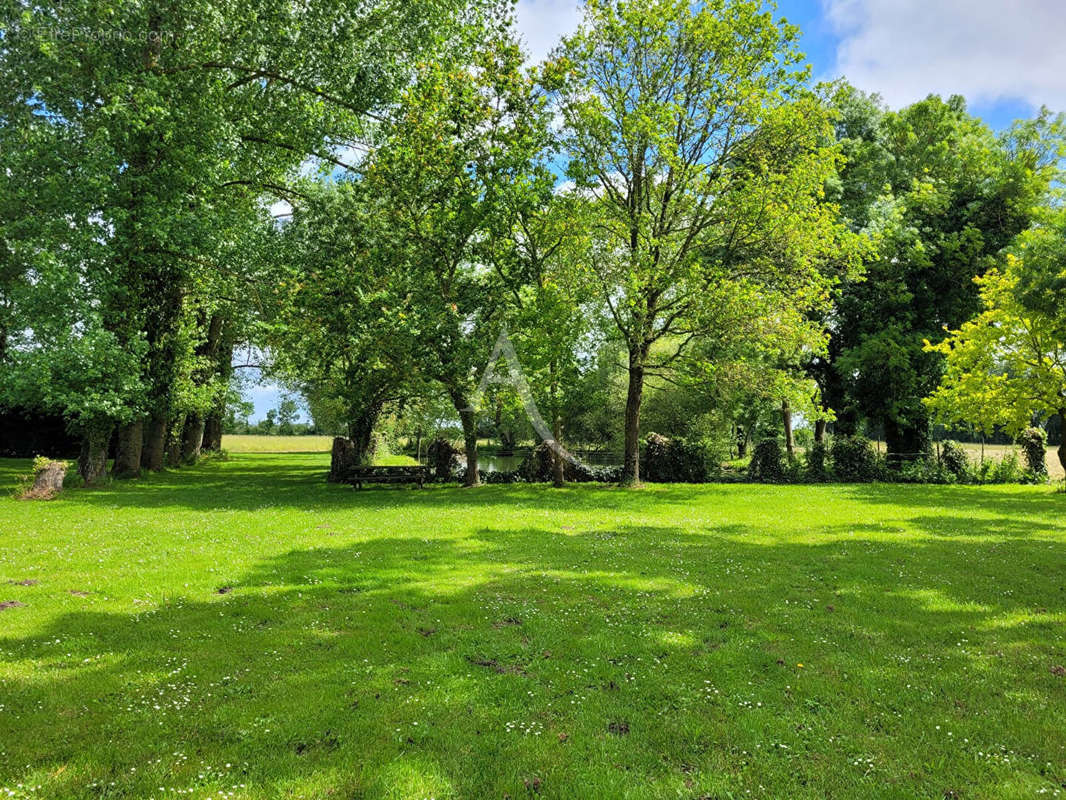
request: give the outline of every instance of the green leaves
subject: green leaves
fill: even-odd
[[[937,344],[925,343],[925,349],[945,356],[946,371],[940,385],[925,403],[947,424],[968,423],[989,434],[998,426],[1015,435],[1031,424],[1034,415],[1048,417],[1066,410],[1066,338],[1055,315],[1025,308],[1019,288],[1032,280],[1032,271],[1025,258],[1008,253],[1004,271],[993,270],[977,281],[980,288],[983,311]]]

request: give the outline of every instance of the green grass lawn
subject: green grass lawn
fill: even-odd
[[[1066,497],[1035,487],[807,486],[671,486],[632,491],[588,485],[560,490],[523,486],[352,489],[323,483],[328,454],[250,454],[96,491],[74,489],[52,503],[0,499],[0,602],[18,601],[0,612],[0,798],[883,798],[1016,798],[1066,795]],[[27,462],[0,462],[0,483],[8,487]]]

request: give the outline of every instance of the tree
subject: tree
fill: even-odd
[[[555,190],[553,176],[545,168],[537,172],[529,192],[516,194],[506,235],[499,237],[500,247],[494,258],[506,288],[510,290],[512,298],[507,326],[532,397],[514,398],[517,414],[529,414],[524,401],[532,399],[551,428],[550,439],[562,444],[564,411],[575,392],[579,392],[580,365],[577,353],[596,322],[592,306],[595,296],[582,263],[588,240],[588,202],[570,192]],[[559,448],[552,449],[554,485],[561,486],[565,479],[564,455]]]
[[[227,398],[227,408],[223,423],[223,429],[225,433],[248,433],[250,429],[249,419],[254,412],[254,403],[242,399],[238,396]]]
[[[223,218],[235,211],[263,214],[261,199],[294,196],[289,179],[308,157],[338,164],[337,151],[359,135],[372,111],[390,101],[406,80],[408,60],[450,35],[459,8],[449,3],[380,0],[351,7],[315,0],[296,5],[282,1],[220,4],[204,0],[123,0],[107,5],[106,25],[118,35],[100,37],[101,6],[93,0],[74,0],[56,5],[6,4],[2,17],[0,120],[23,131],[21,141],[34,147],[25,162],[38,161],[22,192],[32,198],[34,233],[41,246],[65,261],[73,275],[86,261],[84,249],[66,247],[62,225],[83,229],[98,221],[106,257],[88,262],[94,269],[81,272],[93,284],[103,326],[129,356],[148,343],[138,379],[145,385],[138,407],[122,411],[119,474],[135,474],[141,460],[150,470],[162,467],[169,430],[188,417],[176,403],[176,386],[191,369],[182,362],[185,317],[203,276],[227,270]],[[195,418],[186,441],[193,444],[201,422]]]
[[[457,46],[449,59],[417,65],[416,75],[364,170],[365,190],[382,203],[378,224],[388,239],[380,253],[398,265],[393,274],[404,275],[404,305],[389,316],[396,323],[391,338],[393,346],[414,354],[420,374],[443,385],[460,419],[464,435],[467,465],[465,482],[469,487],[479,483],[477,453],[478,429],[474,404],[479,371],[488,359],[509,296],[493,266],[495,237],[506,234],[510,210],[518,204],[514,195],[529,192],[547,136],[547,119],[531,78],[523,72],[523,56],[514,39],[508,16],[496,25],[472,28],[466,46]]]
[[[1033,418],[1057,415],[1066,422],[1066,337],[1057,305],[1044,312],[1026,307],[1030,286],[1042,275],[1062,270],[1062,261],[1049,266],[1044,259],[1058,248],[1046,248],[1048,230],[1035,230],[1022,237],[1017,253],[1007,253],[1004,270],[993,269],[977,279],[983,311],[937,344],[924,343],[927,351],[944,356],[947,368],[940,385],[925,402],[944,424],[970,423],[987,435],[999,427],[1016,436],[1032,424]],[[1066,468],[1066,441],[1058,449],[1059,460]],[[1064,214],[1059,212],[1059,225]]]
[[[805,87],[807,74],[794,47],[797,29],[775,21],[755,0],[721,0],[696,6],[681,0],[616,3],[594,0],[587,4],[582,28],[559,49],[555,61],[569,173],[580,189],[598,198],[597,239],[591,262],[601,296],[628,354],[628,384],[624,426],[623,483],[639,483],[640,414],[646,374],[662,371],[683,355],[689,344],[713,329],[715,287],[741,280],[773,287],[785,301],[806,301],[820,294],[811,288],[823,282],[816,266],[824,247],[835,245],[833,209],[814,200],[835,166],[827,115],[821,103]],[[674,344],[654,359],[653,346],[668,338]]]
[[[1024,267],[1017,270],[1018,281],[1015,291],[1018,300],[1026,310],[1047,320],[1056,327],[1058,337],[1066,337],[1066,207],[1058,205],[1039,209],[1036,214],[1035,224],[1020,239],[1021,257],[1024,261]]]
[[[293,427],[296,420],[299,415],[299,406],[295,399],[287,395],[283,395],[279,403],[277,411],[277,417],[280,435],[292,435],[294,431]]]
[[[402,332],[407,296],[403,264],[392,257],[389,237],[382,231],[383,206],[361,181],[347,178],[333,183],[306,186],[289,222],[278,235],[275,252],[281,254],[273,267],[274,287],[266,338],[269,344],[272,374],[314,401],[312,409],[337,415],[354,449],[354,458],[361,464],[369,458],[373,431],[386,405],[404,400],[418,379],[412,350]]]
[[[980,303],[973,278],[984,273],[995,261],[999,252],[1030,224],[1032,213],[1052,178],[1060,125],[1046,114],[996,137],[984,124],[967,113],[963,99],[930,97],[898,112],[885,111],[878,100],[844,85],[836,94],[837,134],[846,158],[840,177],[831,183],[831,196],[838,199],[854,230],[869,234],[877,249],[867,261],[864,281],[843,283],[831,321],[832,331],[828,361],[814,365],[827,402],[838,412],[838,430],[854,432],[862,418],[883,427],[888,452],[900,458],[915,458],[929,448],[929,418],[922,399],[936,387],[944,367],[939,352],[923,349],[923,340],[937,336],[944,326],[955,328],[975,314]]]

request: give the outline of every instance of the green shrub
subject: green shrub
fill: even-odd
[[[645,451],[641,466],[642,477],[651,482],[675,483],[674,482],[699,483],[707,481],[707,470],[704,449],[698,445],[687,443],[679,439],[671,439],[651,432],[646,439]]]
[[[902,462],[898,468],[892,470],[891,478],[902,483],[937,484],[944,484],[953,483],[958,480],[957,476],[946,468],[943,464],[935,459],[925,457]]]
[[[749,467],[749,479],[760,482],[778,483],[785,481],[785,470],[783,462],[782,451],[780,444],[776,439],[764,439],[755,446]]]
[[[863,436],[837,436],[832,439],[831,452],[833,477],[842,482],[871,482],[883,476],[877,456],[870,441]]]
[[[973,470],[968,456],[964,448],[957,442],[949,440],[942,443],[940,450],[940,465],[945,471],[953,476],[957,481],[964,482],[971,478]]]
[[[1047,478],[1046,452],[1047,439],[1045,431],[1037,427],[1028,427],[1018,436],[1018,442],[1022,449],[1027,469],[1037,478]]]
[[[802,460],[794,455],[786,459],[784,465],[784,481],[790,483],[803,483],[807,478],[805,464]]]
[[[829,478],[829,472],[827,462],[828,451],[824,442],[813,442],[808,448],[806,452],[806,479],[816,482],[826,482]]]
[[[1010,452],[998,461],[987,461],[982,467],[982,476],[983,482],[998,484],[1019,483],[1023,477],[1023,472],[1016,453]]]

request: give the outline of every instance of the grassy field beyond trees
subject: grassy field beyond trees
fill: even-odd
[[[98,490],[71,490],[52,503],[0,499],[0,795],[21,798],[495,798],[908,797],[1015,798],[1058,795],[1066,781],[1066,627],[1066,496],[1044,487],[670,485],[631,491],[588,484],[556,491],[524,486],[353,489],[324,484],[325,454],[243,454]],[[10,487],[27,462],[0,461],[0,483]]]

